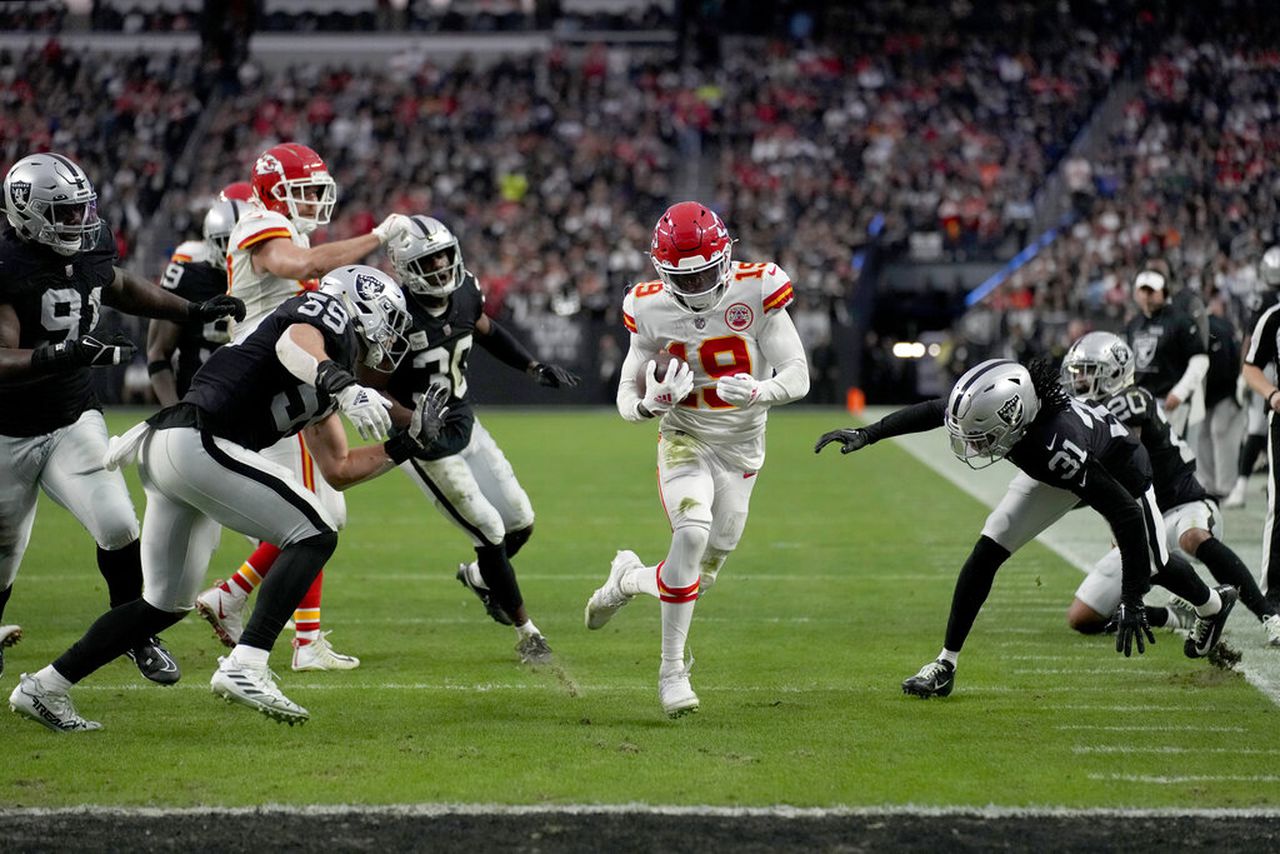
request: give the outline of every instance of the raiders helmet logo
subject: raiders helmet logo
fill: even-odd
[[[259,157],[254,166],[254,174],[259,175],[273,173],[277,173],[283,175],[283,169],[280,163],[276,157],[268,153],[265,153]]]
[[[1023,409],[1022,400],[1018,395],[1014,395],[1005,401],[996,412],[996,415],[1002,422],[1011,427],[1018,425],[1021,421]]]
[[[1135,347],[1136,365],[1139,370],[1144,369],[1151,364],[1153,358],[1158,344],[1158,336],[1147,335],[1136,339],[1134,343]]]
[[[371,301],[383,293],[384,288],[384,284],[375,277],[364,274],[357,274],[355,284],[355,289],[356,293],[361,299]]]
[[[31,186],[30,182],[22,181],[12,181],[10,184],[10,196],[12,204],[17,208],[21,209],[27,206],[31,197]]]
[[[735,331],[741,332],[750,327],[753,321],[754,316],[751,308],[744,303],[734,303],[727,308],[724,316],[726,324]]]

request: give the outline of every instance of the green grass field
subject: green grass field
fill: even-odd
[[[405,803],[835,805],[1241,807],[1275,803],[1264,782],[1275,781],[1277,707],[1238,675],[1182,658],[1180,639],[1164,634],[1146,657],[1125,661],[1103,639],[1078,637],[1066,630],[1063,615],[1080,575],[1043,546],[1032,544],[1004,569],[962,657],[955,695],[928,703],[903,697],[898,684],[939,650],[953,581],[987,511],[896,447],[878,447],[850,458],[811,454],[814,437],[847,419],[840,412],[776,412],[770,424],[768,461],[758,484],[745,537],[711,594],[698,604],[691,637],[701,714],[668,722],[657,705],[658,605],[637,599],[600,633],[584,630],[581,609],[618,547],[631,547],[652,563],[665,553],[668,533],[654,485],[654,427],[625,424],[610,410],[555,413],[487,412],[481,416],[514,465],[539,514],[535,536],[516,562],[530,611],[556,651],[564,672],[519,666],[511,630],[494,624],[452,575],[471,548],[398,472],[348,492],[350,520],[327,576],[324,621],[338,650],[359,654],[364,665],[350,674],[292,674],[285,635],[272,658],[285,692],[312,711],[311,723],[292,729],[212,698],[207,683],[222,648],[194,614],[165,635],[185,673],[179,686],[165,690],[144,682],[126,660],[107,666],[73,692],[82,713],[105,723],[102,732],[63,737],[9,714],[0,719],[0,804],[11,806]],[[67,513],[45,501],[5,619],[25,626],[24,642],[9,650],[0,688],[7,696],[22,671],[39,669],[75,640],[106,604],[90,539]],[[231,572],[249,550],[242,536],[226,532],[209,578]],[[122,430],[135,417],[116,413],[111,426]]]

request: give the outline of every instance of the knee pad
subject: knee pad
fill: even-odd
[[[706,550],[709,534],[709,528],[698,525],[686,525],[673,529],[671,546],[661,572],[662,580],[668,587],[685,587],[697,581],[702,556]]]
[[[531,537],[533,530],[533,524],[529,525],[507,533],[504,539],[506,551],[508,558],[513,558],[528,541]]]

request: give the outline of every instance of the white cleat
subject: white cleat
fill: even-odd
[[[352,670],[359,667],[361,661],[356,657],[335,652],[327,639],[328,632],[322,632],[318,639],[303,645],[295,637],[293,645],[292,671],[309,671]]]
[[[22,628],[17,625],[12,624],[8,625],[0,625],[0,675],[3,675],[4,669],[4,649],[17,643],[22,638]]]
[[[1244,507],[1246,503],[1248,480],[1245,478],[1239,478],[1236,482],[1231,491],[1222,501],[1222,507],[1227,508],[1237,508]]]
[[[262,713],[268,717],[288,724],[305,723],[309,718],[309,712],[283,695],[274,680],[274,676],[266,665],[258,667],[243,663],[230,656],[219,657],[219,666],[211,680],[211,689],[214,694],[223,698],[230,703],[239,703]]]
[[[238,643],[243,631],[243,612],[247,599],[238,598],[221,590],[222,581],[217,581],[213,587],[201,593],[196,600],[196,608],[201,617],[210,623],[217,637],[226,647],[231,648]]]
[[[17,714],[27,717],[56,732],[78,732],[98,730],[102,728],[101,723],[84,719],[77,712],[68,693],[50,689],[35,676],[24,673],[9,698],[10,709]]]
[[[635,553],[629,550],[619,550],[611,564],[609,575],[604,585],[593,592],[585,607],[584,620],[587,629],[596,630],[606,625],[616,612],[635,597],[622,591],[620,582],[623,575],[637,568],[643,568],[644,564]]]
[[[689,676],[693,663],[693,658],[689,657],[688,662],[670,666],[664,662],[659,671],[659,697],[664,713],[670,718],[677,718],[698,712],[699,708],[699,700],[691,686]]]
[[[1280,615],[1273,614],[1262,621],[1262,626],[1267,638],[1267,645],[1274,647],[1280,647]]]
[[[538,632],[521,635],[515,648],[521,659],[521,663],[533,665],[544,665],[552,663],[554,659],[553,653],[543,635]]]

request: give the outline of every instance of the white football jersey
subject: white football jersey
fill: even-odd
[[[773,317],[784,310],[795,299],[790,279],[776,264],[733,262],[728,292],[716,310],[695,314],[680,307],[658,281],[635,284],[623,302],[623,320],[640,352],[660,360],[664,350],[690,363],[694,380],[694,392],[662,417],[660,429],[684,431],[709,444],[723,447],[746,468],[758,469],[764,459],[763,439],[768,407],[758,406],[742,409],[723,401],[715,392],[718,378],[745,372],[762,381],[772,377],[775,369],[764,358],[757,338]]]
[[[317,284],[313,281],[303,281],[279,277],[266,271],[258,272],[253,267],[252,249],[268,239],[288,238],[297,246],[309,248],[309,236],[300,233],[287,217],[256,206],[240,217],[229,237],[227,263],[230,294],[243,300],[246,308],[245,320],[234,323],[232,334],[233,344],[239,344],[269,315],[287,299],[305,290],[313,290]]]

